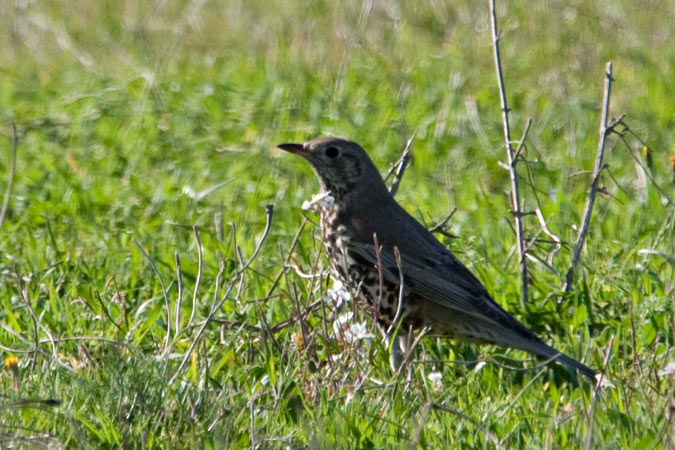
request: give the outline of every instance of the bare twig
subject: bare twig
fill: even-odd
[[[410,158],[412,156],[411,151],[412,144],[418,132],[417,128],[407,142],[399,160],[390,168],[384,178],[385,183],[394,172],[394,179],[389,191],[393,197],[396,194]]]
[[[230,282],[224,295],[219,301],[214,303],[207,318],[204,321],[191,345],[185,355],[179,367],[169,381],[169,385],[173,383],[184,368],[201,338],[208,325],[212,322],[216,314],[230,295],[235,285],[239,282],[235,299],[239,298],[242,292],[244,273],[255,259],[259,253],[262,246],[266,239],[271,227],[273,212],[273,205],[266,205],[266,223],[264,231],[259,239],[255,249],[248,261],[242,263],[240,267],[236,272]],[[217,289],[218,283],[215,284]]]
[[[644,171],[646,176],[652,183],[655,188],[661,195],[669,205],[673,203],[673,201],[670,196],[658,183],[654,178],[652,174],[652,170],[647,169],[642,162],[639,156],[635,155],[630,145],[625,138],[625,133],[629,133],[631,135],[646,148],[646,143],[636,135],[624,121],[625,114],[623,114],[618,118],[613,119],[608,127],[608,131],[612,131],[619,136],[627,148],[630,154],[636,162]],[[615,130],[618,125],[622,125],[623,129],[622,131]]]
[[[310,313],[322,306],[323,298],[315,301],[306,307],[304,311],[299,315],[299,320],[306,320]],[[297,320],[294,316],[270,327],[270,331],[273,333],[280,331],[294,324]],[[261,331],[261,328],[255,326],[255,331]]]
[[[547,260],[548,265],[552,267],[553,265],[553,259],[560,250],[562,246],[562,243],[559,237],[550,231],[548,227],[542,212],[540,208],[535,209],[535,215],[539,221],[542,231],[552,239],[555,243],[555,247],[549,254]]]
[[[95,298],[99,303],[101,307],[102,312],[115,327],[119,331],[117,332],[122,332],[120,325],[113,319],[108,310],[108,308],[104,303],[99,292],[91,287],[90,288],[89,292],[91,297]]]
[[[497,26],[497,21],[495,9],[495,0],[490,0],[489,4],[490,6],[491,26],[496,74],[499,87],[503,126],[511,186],[511,204],[514,216],[518,252],[521,269],[523,296],[523,301],[528,302],[528,280],[527,265],[525,255],[525,247],[524,222],[520,204],[520,200],[517,171],[516,168],[517,160],[514,155],[511,138],[510,127],[508,117],[508,108],[501,66],[499,46],[499,38]],[[527,126],[518,148],[522,148],[523,142],[529,128],[529,121]]]
[[[524,148],[524,143],[529,132],[532,123],[532,119],[528,118],[526,125],[520,140],[518,141],[518,145],[516,148],[514,156],[514,160],[518,161],[520,154]]]
[[[178,290],[178,296],[175,309],[175,339],[178,335],[180,330],[180,320],[181,308],[183,296],[183,288],[182,273],[181,264],[178,252],[176,250],[175,256],[177,276]]]
[[[167,313],[167,319],[165,343],[165,351],[169,351],[169,342],[171,331],[171,314],[170,303],[167,292],[167,289],[163,279],[156,265],[151,257],[146,252],[138,241],[132,236],[132,240],[137,247],[141,253],[148,261],[158,277],[161,285],[166,307]]]
[[[576,244],[573,253],[572,263],[567,273],[562,289],[565,293],[569,292],[574,281],[576,268],[579,262],[581,251],[584,245],[586,237],[589,227],[593,208],[598,191],[600,175],[604,166],[603,161],[606,138],[611,128],[608,127],[608,117],[610,101],[612,79],[612,63],[608,62],[606,66],[604,96],[599,133],[599,139],[596,158],[593,172],[593,176],[586,204],[581,227],[579,229]],[[560,302],[562,298],[557,299]]]
[[[455,206],[450,213],[446,217],[431,228],[428,231],[432,233],[439,233],[444,235],[448,237],[455,237],[446,231],[446,225],[458,209]]]
[[[51,343],[52,351],[52,355],[55,361],[62,367],[75,374],[75,369],[65,363],[60,359],[55,339],[51,333],[41,322],[35,312],[28,292],[28,286],[23,285],[21,290],[23,299],[32,318],[34,323],[34,330],[35,348],[37,352],[39,342],[37,328],[38,327],[43,331]]]
[[[16,157],[18,145],[18,135],[16,126],[13,122],[12,127],[13,136],[12,139],[12,147],[10,167],[7,190],[5,196],[0,214],[0,229],[4,222],[8,208],[12,190],[16,169]]]
[[[394,247],[394,254],[398,270],[399,278],[399,290],[398,301],[395,316],[387,330],[384,338],[390,352],[390,365],[394,371],[399,371],[402,366],[403,368],[403,360],[406,356],[405,354],[401,355],[401,350],[405,350],[401,344],[401,338],[398,334],[398,331],[402,323],[401,317],[404,291],[404,278],[401,263],[401,258],[400,253],[397,247]]]
[[[399,291],[397,307],[395,315],[393,320],[386,332],[386,339],[389,343],[393,335],[394,330],[396,329],[401,318],[403,300],[404,292],[404,279],[403,272],[401,264],[401,258],[400,253],[397,247],[394,247],[394,253],[399,274]]]
[[[417,335],[413,341],[412,344],[408,345],[406,349],[406,353],[403,358],[402,365],[407,365],[412,355],[414,350],[425,335],[426,336],[431,330],[430,326],[425,326]],[[410,340],[408,336],[408,342]]]
[[[381,302],[383,291],[383,276],[381,262],[380,248],[376,233],[373,233],[373,240],[376,258],[377,264],[379,289],[378,290],[378,295],[375,309],[374,313],[376,322],[380,317],[380,310]]]
[[[612,353],[612,349],[614,342],[616,336],[612,335],[609,342],[603,364],[603,372],[602,372],[596,376],[596,384],[591,399],[587,415],[589,422],[589,432],[587,437],[586,448],[588,449],[592,448],[593,432],[593,421],[595,409],[594,409],[597,399],[599,390],[603,387],[604,375],[604,371],[605,373]]]
[[[198,271],[196,279],[192,302],[192,309],[190,317],[186,328],[191,327],[194,319],[197,303],[197,295],[201,279],[202,272],[203,266],[203,251],[198,229],[197,227],[193,225],[193,230],[197,244],[198,254]],[[221,230],[221,237],[222,235],[222,228]]]
[[[308,219],[304,218],[298,230],[291,243],[287,256],[264,298],[270,298],[277,287],[282,277],[286,272],[288,270],[290,261],[293,255],[294,250],[304,229],[305,224],[307,223]],[[274,331],[270,327],[266,319],[264,314],[261,313],[260,308],[258,308],[259,317],[262,326],[261,328],[271,340],[274,345],[278,350],[282,351],[281,347],[274,335]],[[293,323],[293,319],[289,319],[289,323]]]

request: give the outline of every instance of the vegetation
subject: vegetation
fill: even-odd
[[[566,244],[547,264],[553,245],[534,214],[525,215],[526,236],[541,238],[530,251],[530,300],[523,303],[509,192],[498,90],[495,77],[487,1],[270,2],[262,0],[140,2],[128,0],[92,2],[48,0],[5,2],[0,20],[0,192],[8,191],[14,122],[17,132],[16,170],[6,217],[0,228],[0,446],[130,448],[401,448],[651,448],[672,445],[671,415],[675,383],[666,366],[673,361],[674,237],[675,55],[672,1],[629,2],[498,1],[502,59],[513,136],[518,140],[529,117],[533,120],[518,167],[525,212],[540,209],[549,229]],[[351,302],[337,311],[313,212],[299,208],[319,187],[307,164],[275,150],[275,144],[338,134],[363,144],[383,172],[395,162],[414,130],[413,158],[396,197],[414,216],[431,227],[456,208],[443,241],[469,266],[503,306],[557,348],[604,372],[613,386],[598,390],[555,364],[545,365],[525,353],[427,338],[415,350],[410,373],[393,374],[379,334],[364,313],[348,318]],[[590,184],[598,137],[605,62],[615,67],[610,117],[626,113],[624,124],[608,137],[601,186],[576,282],[558,303]],[[241,262],[250,260],[267,224],[267,204],[274,204],[269,232],[248,269],[241,273]],[[343,329],[364,322],[366,330],[350,340]],[[204,261],[200,270],[195,226],[202,243]],[[182,290],[178,331],[175,323],[180,286]]]

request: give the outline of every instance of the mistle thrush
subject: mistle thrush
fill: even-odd
[[[596,373],[590,368],[546,344],[493,300],[479,280],[422,225],[402,208],[391,195],[376,167],[363,149],[355,142],[325,137],[302,144],[281,143],[280,148],[302,157],[308,161],[318,177],[322,193],[332,196],[333,202],[321,211],[321,235],[333,273],[344,285],[365,298],[379,325],[386,329],[396,319],[397,310],[402,330],[429,328],[431,335],[442,336],[468,342],[487,343],[524,350],[563,363],[593,379]],[[403,287],[399,309],[402,277]]]

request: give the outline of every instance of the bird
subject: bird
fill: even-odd
[[[403,330],[425,330],[430,335],[479,344],[489,344],[522,350],[559,362],[594,380],[597,374],[593,369],[548,345],[504,309],[493,299],[480,281],[430,232],[398,203],[389,191],[377,168],[363,148],[355,142],[338,138],[320,138],[303,143],[282,143],[278,148],[303,158],[309,163],[319,180],[321,195],[330,201],[323,201],[320,216],[321,235],[332,274],[347,288],[365,298],[368,311],[373,314],[378,325],[390,337],[393,324]],[[390,360],[393,370],[401,366],[400,356]]]

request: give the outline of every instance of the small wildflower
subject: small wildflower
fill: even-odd
[[[353,311],[349,311],[337,317],[333,324],[333,331],[336,336],[342,336],[345,330],[348,326],[349,322],[353,316]]]
[[[17,370],[18,370],[18,359],[15,355],[11,355],[5,358],[5,365],[13,372]]]
[[[442,374],[439,372],[433,372],[429,373],[428,378],[429,379],[431,383],[431,387],[435,390],[440,390],[442,387]]]
[[[349,326],[349,328],[344,331],[343,335],[345,342],[352,344],[357,344],[360,340],[364,340],[368,345],[371,338],[375,337],[375,335],[367,331],[365,322],[358,323],[354,323]]]
[[[298,350],[302,350],[303,346],[303,341],[301,333],[297,332],[294,335],[294,336],[296,347]]]
[[[668,364],[663,368],[657,372],[659,376],[666,376],[669,378],[675,378],[675,362],[671,362]]]
[[[20,376],[18,364],[18,359],[15,355],[11,355],[6,357],[4,361],[6,365],[10,371],[14,379],[14,388],[18,391],[20,387]]]
[[[339,280],[335,279],[334,278],[332,287],[328,289],[327,294],[327,299],[331,301],[336,308],[340,308],[344,303],[349,303],[352,299],[352,295],[344,286]]]
[[[72,367],[76,370],[84,366],[85,365],[74,356],[72,355],[68,355],[68,358]]]
[[[126,303],[126,297],[124,293],[122,292],[116,291],[111,298],[112,302],[123,305]]]

